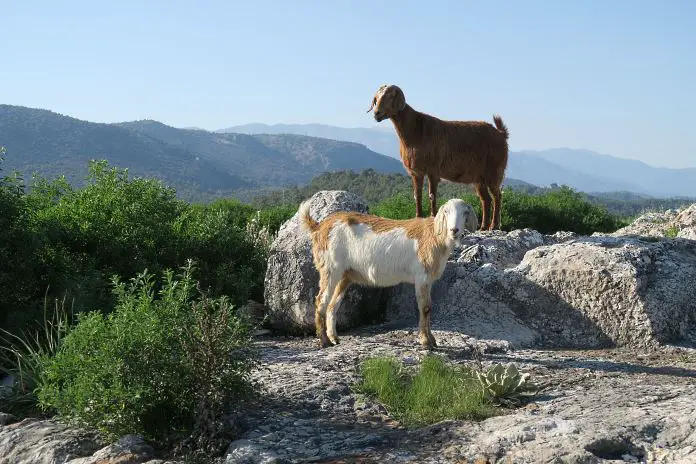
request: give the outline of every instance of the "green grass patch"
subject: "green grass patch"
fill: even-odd
[[[670,238],[676,238],[679,232],[679,229],[675,226],[671,226],[666,229],[665,229],[664,233],[665,237]]]
[[[370,358],[361,365],[362,379],[356,389],[361,393],[375,397],[386,407],[391,415],[406,426],[419,426],[431,424],[446,419],[471,420],[481,420],[499,413],[492,399],[487,398],[471,367],[449,365],[439,356],[428,355],[422,362],[417,372],[409,372],[398,359],[383,357]]]

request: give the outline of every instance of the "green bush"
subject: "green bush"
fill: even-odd
[[[505,188],[502,196],[501,229],[505,231],[526,228],[531,228],[546,234],[562,231],[571,231],[580,234],[591,234],[595,232],[611,232],[625,225],[625,221],[609,213],[605,207],[587,201],[583,195],[567,187],[561,188],[536,195]],[[395,219],[406,219],[415,217],[415,202],[411,195],[400,194],[377,203],[371,209],[372,214]],[[481,221],[481,209],[479,197],[472,193],[461,195],[461,198],[473,207]],[[423,210],[426,215],[430,214],[429,201],[423,201]],[[451,197],[444,195],[438,197],[438,205],[441,205]]]
[[[3,178],[0,182],[0,266],[0,326],[15,333],[33,321],[40,320],[44,299],[66,298],[77,312],[97,308],[108,311],[115,303],[109,282],[114,274],[128,280],[145,268],[155,275],[167,268],[179,268],[190,258],[198,263],[200,284],[214,295],[227,295],[235,305],[246,303],[250,297],[262,302],[267,247],[265,243],[271,239],[267,230],[256,226],[260,222],[266,222],[270,228],[276,228],[289,211],[281,209],[272,209],[259,214],[251,207],[235,202],[222,201],[213,206],[190,205],[177,199],[174,191],[155,179],[129,178],[127,171],[108,167],[107,162],[91,162],[89,168],[89,183],[81,189],[74,189],[62,178],[50,182],[41,178],[35,179],[28,194],[21,179]],[[255,224],[254,230],[246,230],[253,218]]]
[[[110,438],[130,433],[139,433],[153,440],[161,440],[173,431],[202,433],[219,419],[222,412],[251,390],[249,372],[254,363],[254,354],[250,348],[250,326],[236,317],[228,298],[211,299],[197,289],[189,264],[180,275],[175,276],[166,270],[160,291],[156,292],[152,276],[146,272],[140,274],[127,285],[115,278],[114,287],[117,303],[115,310],[107,316],[97,311],[80,314],[78,323],[63,339],[54,357],[45,357],[37,394],[41,407],[83,424],[97,428]]]

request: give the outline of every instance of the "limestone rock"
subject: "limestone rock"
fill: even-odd
[[[25,419],[25,420],[9,425],[0,428],[0,464],[44,464],[65,463],[78,458],[90,456],[101,447],[97,440],[95,433],[76,429],[52,420],[43,420]]]
[[[617,236],[624,236],[663,237],[672,238],[676,237],[696,240],[696,203],[678,211],[674,210],[669,210],[662,212],[652,212],[641,215],[629,225],[608,235]]]
[[[290,332],[314,333],[314,300],[318,290],[318,273],[314,266],[309,236],[300,226],[297,212],[292,218],[282,225],[269,253],[264,292],[265,304],[268,309],[269,323],[274,329]],[[373,319],[378,316],[380,305],[383,301],[384,290],[352,285],[347,292],[337,316],[337,325],[339,329],[349,327],[360,321]],[[367,204],[354,194],[344,191],[320,191],[311,198],[310,213],[315,220],[322,220],[333,212],[344,211],[369,212]]]
[[[126,435],[112,444],[104,446],[96,432],[70,426],[53,419],[40,420],[34,419],[26,419],[20,422],[0,427],[0,464],[54,464],[58,463],[75,464],[139,464],[153,460],[154,449],[138,435]]]
[[[655,242],[626,238],[602,237],[585,237],[566,243],[537,248],[526,255],[520,265],[510,271],[501,282],[508,292],[504,299],[515,302],[511,305],[514,312],[531,327],[543,334],[542,338],[551,345],[599,347],[608,344],[646,346],[658,343],[677,342],[691,336],[696,326],[696,294],[693,284],[696,280],[696,243],[681,239]]]
[[[696,242],[681,239],[658,241],[606,236],[578,237],[571,235],[543,236],[534,231],[515,231],[482,238],[475,234],[466,239],[473,243],[451,257],[440,280],[434,284],[432,292],[433,306],[432,321],[434,329],[456,330],[475,337],[506,340],[514,346],[585,347],[604,347],[616,344],[642,346],[693,338],[696,333],[696,293],[693,284],[696,280]],[[412,324],[418,319],[413,286],[403,284],[394,288],[387,305],[387,320],[394,325]]]

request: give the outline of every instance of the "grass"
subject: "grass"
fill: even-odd
[[[3,398],[0,404],[5,411],[21,414],[38,413],[36,392],[36,388],[41,384],[43,372],[43,364],[45,359],[55,356],[62,340],[69,331],[69,313],[65,303],[65,298],[54,301],[55,305],[53,311],[48,310],[47,298],[45,298],[43,320],[38,326],[35,331],[25,330],[18,336],[0,327],[0,374],[9,376],[14,379],[14,385],[12,385],[10,395]]]
[[[449,365],[439,356],[430,355],[425,357],[417,373],[408,372],[397,358],[377,357],[366,360],[361,367],[362,380],[357,386],[358,392],[375,397],[384,404],[391,415],[406,426],[422,426],[448,419],[467,420],[482,420],[499,413],[493,402],[485,397],[472,369],[468,367],[454,366]]]
[[[665,237],[670,238],[676,238],[679,232],[679,229],[675,226],[671,226],[666,229],[665,229],[664,233]]]

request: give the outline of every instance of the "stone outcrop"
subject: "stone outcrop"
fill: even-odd
[[[314,267],[309,236],[300,226],[297,212],[292,218],[282,225],[271,247],[265,279],[264,297],[270,327],[287,332],[314,333],[314,300],[318,291],[318,273]],[[337,320],[337,325],[339,329],[353,326],[361,322],[370,322],[379,316],[386,292],[380,289],[363,288],[357,285],[351,285],[344,298]],[[310,213],[315,220],[321,220],[333,212],[344,211],[369,212],[367,204],[353,193],[342,191],[320,191],[311,198]]]
[[[56,420],[46,419],[42,420],[27,419],[0,427],[0,464],[139,464],[143,463],[154,464],[161,464],[165,462],[153,459],[154,449],[148,444],[140,437],[135,435],[128,435],[121,438],[114,443],[105,446],[94,431],[88,431],[67,425]]]
[[[616,231],[609,235],[618,236],[661,237],[675,238],[674,237],[696,240],[696,204],[694,204],[678,211],[674,210],[669,210],[662,212],[654,212],[643,214],[627,226]]]

